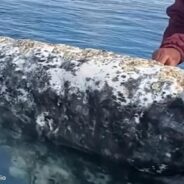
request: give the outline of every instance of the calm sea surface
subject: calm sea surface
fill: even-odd
[[[105,49],[121,53],[137,56],[149,57],[154,49],[159,46],[162,34],[167,24],[167,18],[165,12],[166,7],[174,0],[0,0],[0,35],[10,36],[17,38],[29,38],[51,42],[58,43],[65,43],[82,47],[89,47]]]
[[[10,36],[16,38],[27,38],[55,43],[64,43],[81,47],[88,47],[104,49],[124,54],[149,58],[154,49],[159,46],[163,33],[168,21],[165,11],[166,7],[174,1],[170,0],[0,0],[0,36]],[[96,158],[89,157],[73,151],[64,149],[58,150],[50,145],[45,146],[39,143],[31,143],[24,139],[15,141],[17,136],[14,132],[8,132],[0,130],[0,183],[9,184],[145,184],[149,183],[162,184],[179,184],[184,182],[182,176],[166,177],[157,177],[139,173],[125,166],[124,168],[118,168]]]

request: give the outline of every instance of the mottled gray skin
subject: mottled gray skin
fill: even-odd
[[[118,167],[114,164],[110,164],[104,163],[100,158],[100,162],[96,157],[87,156],[83,154],[79,154],[73,150],[73,151],[64,148],[60,149],[57,148],[52,145],[43,144],[38,141],[26,141],[25,136],[18,140],[14,138],[14,134],[8,130],[4,129],[1,129],[0,140],[0,173],[8,178],[4,182],[15,184],[19,183],[24,184],[141,184],[145,183],[154,184],[183,184],[184,179],[181,175],[168,177],[164,176],[156,176],[145,173],[141,173],[133,169],[126,165],[123,165],[123,167]],[[5,164],[1,164],[5,161],[3,160],[7,160]]]
[[[85,152],[97,154],[118,162],[126,162],[143,171],[160,173],[179,172],[184,170],[184,103],[183,99],[184,87],[184,72],[176,68],[163,66],[159,64],[141,59],[118,55],[108,52],[89,49],[82,50],[78,48],[62,45],[52,45],[26,40],[17,40],[1,37],[0,42],[0,106],[1,116],[0,127],[14,129],[18,138],[25,134],[33,138],[46,139],[58,145],[65,145]]]
[[[105,170],[102,166],[95,164],[87,159],[81,158],[83,156],[80,156],[74,152],[70,152],[65,149],[57,149],[51,146],[44,145],[39,142],[36,143],[34,142],[25,141],[25,139],[18,139],[20,140],[13,139],[9,139],[14,137],[7,132],[8,131],[1,130],[0,141],[0,161],[2,161],[2,155],[6,158],[8,163],[3,167],[1,163],[0,170],[1,175],[6,175],[7,179],[8,180],[4,182],[14,183],[35,184],[114,184],[112,176],[108,173],[107,169]],[[116,184],[119,184],[118,180]]]

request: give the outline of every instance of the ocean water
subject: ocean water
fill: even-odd
[[[57,43],[65,43],[81,47],[88,47],[104,49],[121,53],[149,58],[153,50],[159,46],[163,32],[167,24],[167,17],[165,13],[166,7],[171,4],[175,0],[99,0],[21,0],[0,0],[0,35],[10,36],[17,38],[28,38],[50,42]]]
[[[88,47],[108,50],[123,54],[142,57],[146,58],[150,58],[153,50],[159,47],[162,37],[163,32],[168,23],[168,19],[165,13],[166,7],[172,3],[172,0],[102,0],[7,0],[0,0],[0,36],[8,36],[16,38],[27,38],[54,43],[64,43],[85,48]],[[26,138],[18,139],[15,132],[0,129],[0,183],[13,184],[148,184],[177,184],[184,183],[184,178],[181,176],[166,176],[159,177],[137,172],[128,166],[120,167],[97,158],[85,155],[63,148],[56,148],[51,145],[44,145],[41,143],[28,141]]]

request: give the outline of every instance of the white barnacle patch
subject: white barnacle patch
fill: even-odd
[[[48,117],[49,115],[49,113],[48,112],[45,112],[41,113],[41,114],[37,116],[36,121],[36,128],[39,134],[41,135],[41,134],[43,130],[47,130],[50,132],[48,133],[56,134],[58,132],[58,128],[54,128],[54,124],[53,119],[52,119]]]
[[[61,68],[52,68],[48,70],[49,75],[51,76],[51,80],[49,81],[50,83],[51,88],[56,92],[56,94],[60,95],[64,95],[64,82],[66,81],[70,81],[70,82],[74,81],[74,77],[71,72],[65,70]]]
[[[75,74],[62,68],[57,67],[48,69],[48,73],[49,73],[51,77],[50,84],[52,89],[55,90],[58,95],[63,95],[64,89],[64,84],[67,80],[70,84],[70,93],[76,93],[77,91],[85,93],[88,89],[92,91],[96,90],[100,91],[107,85],[111,88],[114,96],[119,96],[117,95],[122,94],[121,98],[122,97],[127,100],[123,101],[119,100],[119,103],[127,103],[129,102],[128,98],[129,92],[127,88],[125,86],[121,85],[121,80],[117,73],[117,71],[121,71],[121,69],[118,62],[114,63],[113,61],[104,62],[98,62],[94,60],[87,61],[83,63],[79,68],[78,66],[78,62],[73,60],[71,61],[67,61],[73,64],[74,64]],[[110,74],[111,78],[107,78],[108,74]],[[113,80],[113,78],[117,78],[117,80]]]
[[[46,124],[45,117],[45,113],[41,113],[43,114],[38,115],[36,121],[36,122],[40,127],[44,127]]]
[[[5,46],[1,48],[1,52],[2,50],[5,56],[9,56],[18,55],[19,53],[19,48],[17,47],[15,47],[11,44],[5,44],[7,45],[3,45]]]
[[[45,59],[46,60],[49,56],[51,52],[52,54],[53,48],[54,47],[50,47],[45,44],[40,47],[37,47],[37,48],[33,50],[33,55],[37,57],[41,60]]]
[[[161,174],[162,173],[166,170],[167,170],[168,166],[165,164],[161,164],[159,167],[159,169],[157,169],[157,173]]]
[[[2,85],[0,89],[0,93],[1,95],[5,93],[6,93],[7,89],[8,88],[4,85]]]
[[[139,66],[140,67],[136,67],[136,71],[139,77],[137,80],[139,82],[137,86],[131,102],[134,104],[139,104],[139,106],[141,106],[145,108],[148,107],[155,102],[159,102],[159,103],[163,102],[169,97],[173,98],[177,96],[178,92],[182,89],[181,87],[179,90],[178,85],[175,81],[176,80],[170,81],[160,81],[159,77],[158,79],[158,74],[161,70],[161,68],[159,65],[153,66],[155,67],[148,66],[144,68]],[[176,94],[176,88],[178,91]],[[128,74],[131,75],[133,74]]]
[[[171,153],[166,153],[166,155],[165,153],[166,157],[171,158]]]
[[[12,62],[16,65],[16,67],[15,71],[22,71],[24,68],[26,60],[21,58],[18,56],[19,57],[15,57]]]
[[[141,169],[137,168],[140,172],[149,173],[151,173],[150,168],[145,168]]]
[[[21,88],[19,90],[18,88],[19,95],[17,97],[18,101],[25,102],[29,101],[28,100],[28,96],[29,94],[25,89]]]
[[[138,116],[134,116],[134,120],[136,124],[139,124],[140,122],[140,117]]]
[[[90,61],[83,64],[77,72],[77,81],[81,81],[80,85],[85,81],[81,80],[84,78],[90,78],[93,80],[90,80],[80,87],[80,89],[83,89],[83,92],[86,88],[90,88],[92,90],[97,90],[101,91],[104,87],[106,85],[108,85],[112,90],[114,96],[118,97],[119,93],[120,95],[121,93],[126,100],[129,98],[127,98],[129,93],[127,88],[126,87],[121,85],[121,80],[119,75],[118,77],[117,71],[121,71],[121,69],[118,62],[118,60],[116,64],[112,59],[111,61],[103,62],[103,63],[99,61],[98,63],[93,61]],[[110,77],[107,76],[111,75],[110,76]]]

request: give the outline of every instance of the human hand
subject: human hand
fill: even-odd
[[[153,53],[152,58],[153,59],[165,65],[174,66],[178,65],[180,63],[181,59],[181,55],[179,51],[177,49],[173,48],[161,48],[157,50]]]

